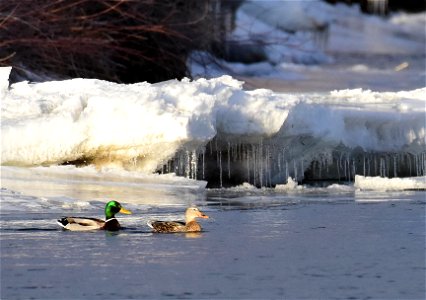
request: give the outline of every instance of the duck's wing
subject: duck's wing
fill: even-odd
[[[182,232],[186,231],[185,223],[184,222],[176,221],[149,221],[148,224],[153,230],[155,232],[163,233],[172,232]]]
[[[62,217],[61,219],[57,220],[57,223],[63,228],[67,230],[74,231],[84,231],[97,230],[102,229],[106,222],[100,219],[93,218],[77,217]]]

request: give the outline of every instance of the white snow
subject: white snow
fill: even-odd
[[[290,177],[288,177],[287,182],[286,184],[277,184],[275,187],[275,189],[282,191],[292,190],[296,189],[298,185],[297,181],[294,180]]]
[[[137,164],[136,158],[140,157],[142,162],[138,167],[147,172],[154,171],[159,161],[169,159],[186,141],[195,145],[213,137],[215,133],[212,110],[214,105],[224,97],[222,86],[230,87],[237,82],[227,78],[222,78],[223,83],[217,80],[208,82],[201,80],[196,84],[185,81],[180,82],[172,81],[155,85],[144,83],[129,85],[122,85],[96,80],[76,79],[72,80],[34,84],[23,82],[15,84],[2,100],[2,164],[36,165],[74,160],[82,157],[95,159],[100,162],[113,163]]]
[[[327,4],[322,1],[313,0],[315,1],[247,1],[242,5],[241,10],[249,15],[254,17],[271,26],[286,31],[303,31],[316,30],[320,27],[326,26],[329,20],[325,13],[317,13],[322,12],[326,9],[331,10]]]
[[[188,62],[193,77],[215,77],[225,74],[231,74],[237,76],[272,78],[284,80],[305,79],[311,72],[301,69],[297,70],[288,67],[290,63],[304,66],[325,64],[325,69],[333,60],[333,54],[358,55],[405,55],[409,56],[424,55],[426,38],[425,31],[426,13],[410,14],[398,12],[387,17],[363,14],[357,5],[350,6],[343,4],[331,5],[319,0],[309,1],[247,1],[237,10],[235,28],[228,37],[228,41],[236,42],[245,45],[257,45],[257,50],[266,56],[266,61],[250,64],[243,64],[211,58],[206,54],[194,53]],[[348,80],[354,76],[353,72],[365,71],[367,66],[355,66],[352,73],[350,69],[344,74],[339,74]],[[376,87],[385,85],[388,78],[379,73],[374,79]],[[408,65],[408,67],[416,69],[416,76],[425,77],[424,67],[417,71],[417,66]],[[397,65],[409,62],[400,61],[386,72],[391,73]],[[372,70],[376,73],[381,70]]]
[[[373,177],[367,177],[356,175],[355,178],[354,187],[361,190],[389,191],[414,190],[426,190],[426,176],[413,177],[409,178],[395,178]]]
[[[411,91],[382,93],[365,90],[344,90],[323,94],[281,94],[263,89],[248,91],[242,90],[242,83],[228,76],[211,79],[172,81],[155,84],[142,83],[129,85],[112,83],[98,80],[78,79],[31,84],[27,82],[14,83],[3,97],[1,105],[2,112],[1,165],[29,166],[54,165],[79,159],[87,160],[98,168],[112,167],[151,173],[158,169],[181,152],[187,153],[182,163],[197,167],[197,156],[214,136],[219,136],[229,151],[243,144],[252,144],[258,153],[252,152],[247,159],[256,162],[248,168],[269,176],[272,181],[274,167],[279,168],[280,178],[292,176],[299,180],[312,161],[323,161],[335,151],[343,148],[349,151],[357,149],[367,152],[395,153],[415,155],[417,174],[424,174],[425,130],[425,98],[426,88]],[[268,178],[261,177],[257,183],[265,183]],[[290,167],[283,167],[289,163],[294,173],[288,175]],[[1,86],[6,85],[4,78]]]
[[[266,56],[267,60],[263,62],[250,64],[232,63],[211,57],[209,54],[197,52],[193,53],[188,62],[193,77],[215,77],[226,74],[250,76],[260,76],[270,78],[279,78],[288,80],[301,79],[301,75],[294,72],[288,72],[286,67],[288,63],[314,64],[331,62],[331,58],[324,53],[322,45],[327,38],[327,29],[330,19],[327,15],[330,6],[320,1],[246,1],[237,12],[235,28],[228,38],[228,41],[251,45]]]
[[[313,63],[326,62],[329,60],[322,51],[320,43],[322,38],[326,38],[329,24],[331,20],[328,15],[331,11],[330,6],[321,1],[246,1],[237,12],[236,27],[230,39],[234,41],[246,41],[257,42],[259,46],[264,46],[269,61],[274,64],[279,64],[285,62]]]

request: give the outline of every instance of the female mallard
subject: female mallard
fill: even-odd
[[[58,224],[65,229],[73,231],[78,231],[101,230],[116,231],[120,229],[120,225],[118,221],[115,217],[116,212],[117,213],[132,214],[129,210],[124,209],[119,202],[115,201],[111,201],[106,204],[105,209],[105,221],[100,219],[84,217],[63,217],[59,220],[57,220]]]
[[[201,226],[196,222],[195,218],[210,218],[202,212],[197,208],[191,207],[186,210],[185,215],[185,222],[175,221],[149,221],[147,225],[154,229],[152,230],[155,232],[162,233],[185,232],[197,232],[201,231]]]

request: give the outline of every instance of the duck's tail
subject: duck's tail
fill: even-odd
[[[60,226],[64,228],[66,228],[66,225],[70,224],[69,223],[68,218],[66,217],[62,217],[62,218],[57,220],[57,224]]]
[[[154,226],[151,224],[156,221],[150,220],[148,222],[147,220],[147,224],[150,228],[154,229]]]

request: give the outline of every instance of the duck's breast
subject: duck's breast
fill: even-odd
[[[109,231],[116,231],[120,230],[121,226],[118,221],[117,219],[113,218],[108,220],[107,220],[102,228],[103,229]]]
[[[186,231],[189,232],[200,232],[202,229],[200,225],[200,224],[195,221],[192,221],[187,224],[186,225]]]

